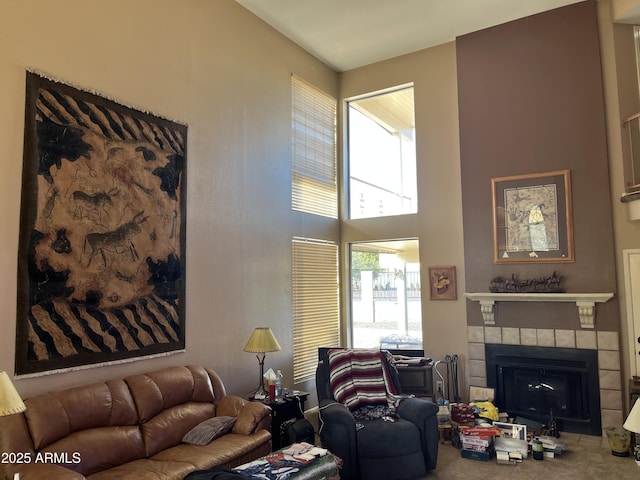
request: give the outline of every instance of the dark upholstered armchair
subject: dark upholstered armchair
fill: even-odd
[[[395,422],[380,418],[374,419],[356,419],[349,407],[337,401],[330,377],[329,349],[321,348],[319,352],[319,360],[316,376],[316,382],[319,405],[320,425],[320,436],[323,446],[342,459],[344,463],[341,472],[341,480],[409,480],[424,476],[428,470],[434,469],[436,465],[439,442],[437,415],[438,408],[434,403],[424,399],[414,398],[406,398],[400,401],[395,412]],[[383,354],[382,360],[396,391],[400,392],[397,372]],[[336,385],[334,372],[334,388]]]

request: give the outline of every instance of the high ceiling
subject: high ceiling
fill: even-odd
[[[344,71],[452,41],[458,36],[566,5],[577,3],[582,0],[235,0],[287,37],[337,71]]]

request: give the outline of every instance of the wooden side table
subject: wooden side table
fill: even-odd
[[[397,366],[402,393],[413,394],[418,397],[429,397],[433,402],[434,398],[432,364],[421,365]]]
[[[272,450],[277,450],[285,446],[285,434],[284,429],[289,421],[292,420],[304,418],[304,406],[309,394],[308,392],[298,391],[294,395],[290,389],[285,389],[285,395],[282,401],[278,402],[267,399],[261,400],[250,399],[253,401],[259,401],[271,408],[272,423],[271,427],[272,439]]]
[[[453,434],[452,430],[452,426],[449,422],[445,424],[438,424],[439,435],[439,439],[441,444],[452,444],[452,438]]]

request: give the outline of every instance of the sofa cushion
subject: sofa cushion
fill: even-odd
[[[187,460],[183,461],[178,460],[166,462],[150,459],[139,459],[121,466],[99,472],[95,474],[88,476],[88,480],[129,480],[133,479],[140,480],[182,480],[194,469],[193,465]]]
[[[133,400],[126,384],[121,379],[62,390],[47,393],[25,400],[26,410],[24,414],[27,421],[34,444],[36,450],[43,449],[52,443],[73,433],[87,429],[106,426],[131,426],[137,424],[138,418]]]
[[[161,412],[140,426],[142,433],[146,451],[146,456],[149,457],[164,449],[181,443],[184,436],[187,432],[203,421],[216,416],[216,406],[209,403],[199,403],[191,402],[172,407]]]
[[[13,452],[34,453],[35,451],[31,439],[26,417],[22,414],[15,414],[0,417],[0,452]],[[0,465],[7,465],[1,463]],[[2,478],[1,473],[0,478]]]
[[[149,459],[166,462],[189,461],[199,470],[221,465],[231,467],[246,463],[271,452],[271,434],[266,430],[262,429],[254,434],[247,435],[228,433],[214,440],[207,445],[199,446],[182,443],[159,452]]]
[[[206,445],[216,438],[230,431],[236,421],[236,417],[226,416],[220,416],[211,418],[202,422],[192,429],[183,437],[182,441],[186,443],[197,445]]]
[[[141,432],[137,426],[114,426],[89,429],[73,433],[51,444],[42,450],[43,453],[50,452],[58,454],[58,458],[67,460],[62,465],[74,471],[87,475],[118,466],[145,456],[145,451],[141,436]]]
[[[161,412],[174,406],[191,402],[214,403],[215,401],[212,385],[206,370],[201,367],[170,367],[144,374],[128,376],[124,380],[131,390],[140,420],[143,423],[157,415]]]
[[[364,427],[357,431],[357,440],[360,445],[366,445],[366,449],[359,449],[359,455],[362,458],[375,458],[379,457],[384,458],[401,456],[410,453],[417,452],[421,452],[421,444],[420,431],[417,426],[406,420],[399,419],[395,422],[390,422],[382,420],[375,420],[363,422]]]
[[[62,466],[51,463],[36,463],[32,462],[27,464],[22,463],[14,464],[0,464],[0,478],[13,479],[19,474],[19,480],[87,480],[85,476],[80,473],[74,472]]]

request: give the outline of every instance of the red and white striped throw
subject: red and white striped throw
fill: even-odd
[[[398,394],[389,376],[388,365],[381,351],[377,350],[353,349],[335,349],[328,352],[330,372],[330,384],[336,400],[344,404],[352,411],[366,405],[387,405],[387,394]]]

